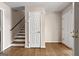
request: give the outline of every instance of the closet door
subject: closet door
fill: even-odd
[[[68,47],[73,49],[74,47],[74,40],[72,36],[72,34],[74,30],[74,25],[73,12],[71,8],[70,10],[69,10],[65,13],[63,14],[62,19],[63,17],[62,24],[62,33],[63,31],[62,35],[63,39],[63,43],[68,46]]]
[[[29,12],[29,46],[30,48],[37,47],[41,47],[41,26],[40,28],[41,24],[41,17],[40,12]]]

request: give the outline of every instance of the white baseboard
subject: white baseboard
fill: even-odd
[[[63,44],[67,47],[71,49],[74,49],[70,47],[63,42],[61,43]]]
[[[11,44],[11,46],[24,46],[24,44]]]
[[[47,41],[44,43],[62,43],[62,41]]]
[[[41,46],[41,48],[46,48],[46,46]]]
[[[12,46],[11,44],[5,48],[3,48],[3,50],[1,51],[3,51]]]
[[[45,46],[41,46],[41,48],[47,48]],[[25,46],[25,48],[29,48],[31,47]]]
[[[25,48],[30,48],[27,46],[25,46]]]

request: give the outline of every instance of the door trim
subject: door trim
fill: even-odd
[[[3,50],[3,11],[4,10],[0,9],[1,13],[1,51],[0,52],[4,51]]]

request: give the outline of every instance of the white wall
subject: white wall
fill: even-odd
[[[0,2],[0,8],[3,12],[3,50],[4,50],[9,47],[10,47],[11,43],[11,31],[10,33],[11,25],[11,8],[6,5],[5,4]]]
[[[50,14],[50,12],[46,14],[45,17],[45,38],[46,42],[60,42],[61,40],[61,14],[60,13],[52,12]]]

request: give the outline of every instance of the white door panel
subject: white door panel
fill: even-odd
[[[72,33],[74,29],[74,23],[73,14],[72,10],[70,10],[64,14],[62,18],[63,18],[62,23],[62,30],[63,28],[62,32],[63,36],[62,34],[63,38],[63,43],[67,45],[68,47],[73,48],[74,44],[74,40],[72,36],[72,35],[71,31]]]
[[[29,47],[41,47],[40,43],[41,45],[41,40],[40,42],[41,39],[41,35],[40,37],[41,32],[40,27],[41,29],[40,24],[41,19],[40,16],[41,16],[39,12],[30,12],[29,15]]]

